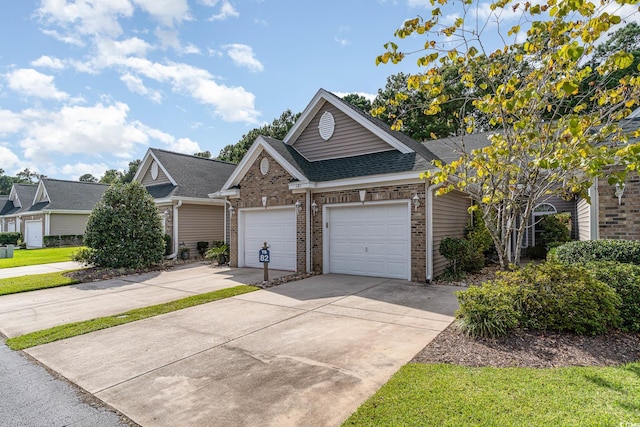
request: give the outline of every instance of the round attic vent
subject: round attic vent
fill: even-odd
[[[262,174],[262,175],[266,175],[269,171],[270,167],[270,163],[268,159],[266,157],[262,159],[260,163],[260,170]]]
[[[322,139],[326,141],[326,140],[330,139],[334,132],[335,127],[335,123],[333,115],[329,111],[324,112],[320,119],[319,124],[319,133]]]
[[[157,162],[153,161],[151,167],[151,176],[153,180],[156,180],[158,176],[158,166]]]

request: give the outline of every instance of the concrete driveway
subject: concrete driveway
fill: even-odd
[[[208,263],[194,263],[177,267],[171,270],[126,276],[115,279],[74,285],[16,294],[0,296],[0,332],[8,337],[12,337],[58,325],[121,313],[136,308],[154,305],[190,296],[243,284],[252,284],[262,281],[264,271],[257,269],[244,269],[214,268]],[[291,272],[269,270],[271,279],[291,274]]]
[[[426,286],[386,279],[353,276],[323,275],[155,317],[27,350],[29,354],[144,426],[219,426],[290,425],[323,426],[338,425],[452,321],[457,304],[453,287],[432,285]]]

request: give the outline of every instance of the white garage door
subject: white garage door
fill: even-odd
[[[40,248],[43,246],[42,227],[42,222],[38,220],[39,221],[25,221],[25,242],[28,248]]]
[[[258,253],[266,240],[270,250],[270,259],[269,268],[296,271],[296,228],[295,211],[292,207],[285,209],[276,209],[245,211],[240,212],[242,216],[240,226],[241,240],[244,246],[239,249],[243,252],[244,258],[239,260],[240,266],[260,268],[264,265],[258,261]]]
[[[329,238],[328,271],[334,273],[406,279],[410,280],[410,241],[409,208],[406,204],[389,204],[328,208]]]

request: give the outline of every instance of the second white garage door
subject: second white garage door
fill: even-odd
[[[243,243],[243,247],[239,248],[244,259],[239,259],[240,266],[261,268],[263,266],[258,259],[258,253],[264,242],[269,242],[271,261],[268,268],[296,271],[296,230],[295,211],[292,207],[285,209],[275,209],[242,211],[239,219],[240,234],[239,239]]]
[[[325,265],[325,271],[333,273],[384,277],[410,280],[410,245],[409,208],[407,203],[402,204],[389,204],[337,207],[327,208],[328,238],[329,242],[325,242],[325,248],[328,248],[328,257],[324,254],[329,265]]]

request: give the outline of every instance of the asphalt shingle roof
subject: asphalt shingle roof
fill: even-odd
[[[101,198],[109,185],[96,183],[50,179],[42,179],[42,181],[49,197],[50,202],[41,202],[36,204],[29,208],[29,211],[39,211],[43,209],[52,210],[70,210],[89,211],[93,209],[96,204]],[[28,202],[31,203],[34,197]]]
[[[151,151],[177,184],[176,186],[164,184],[153,186],[148,186],[147,189],[154,198],[181,197],[208,198],[208,194],[219,191],[237,166],[231,163],[168,151],[160,149],[150,148]]]
[[[439,158],[430,149],[400,132],[394,131],[384,122],[367,114],[336,96],[328,92],[334,101],[348,106],[354,112],[385,132],[412,150],[412,153],[402,153],[397,150],[393,150],[349,157],[332,159],[310,162],[303,157],[290,145],[276,139],[264,136],[262,138],[303,175],[312,182],[319,182],[358,177],[414,171],[418,172],[433,168],[431,162]]]
[[[12,215],[20,213],[27,212],[31,206],[37,189],[37,185],[33,184],[13,184],[13,187],[16,191],[17,196],[22,206],[20,207],[15,206],[12,201],[7,201],[5,205],[0,213],[0,215]]]

